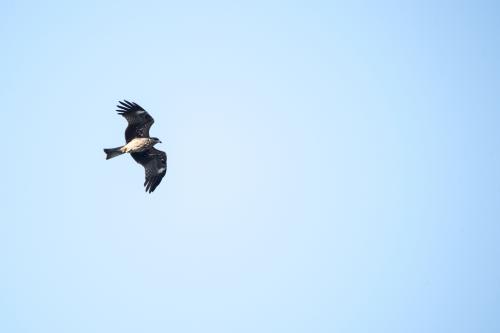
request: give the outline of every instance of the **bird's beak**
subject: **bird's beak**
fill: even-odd
[[[159,141],[159,143],[162,143],[162,141]]]

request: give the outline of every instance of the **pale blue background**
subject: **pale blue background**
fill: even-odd
[[[11,1],[0,3],[1,34],[0,77],[1,119],[0,332],[253,332],[500,332],[500,179],[499,24],[500,6],[493,1],[313,1],[183,2]],[[116,101],[125,98],[138,102],[157,119],[151,134],[160,137],[170,160],[166,179],[151,196],[143,192],[143,169],[126,156],[105,162],[102,148],[122,144],[125,121],[114,113]]]

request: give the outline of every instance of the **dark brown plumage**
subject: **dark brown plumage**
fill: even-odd
[[[119,101],[120,105],[117,105],[117,110],[118,114],[122,115],[127,121],[128,125],[125,131],[125,138],[127,143],[136,138],[149,138],[149,130],[154,122],[154,120],[142,107],[135,103],[124,100],[123,102]]]
[[[153,147],[153,148],[143,152],[131,153],[131,155],[136,162],[142,165],[145,169],[145,183],[144,181],[145,190],[150,193],[153,192],[160,183],[163,177],[165,176],[167,168],[167,158],[166,153],[157,149]]]

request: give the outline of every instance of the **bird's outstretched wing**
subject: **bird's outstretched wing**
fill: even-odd
[[[117,110],[118,114],[122,115],[127,121],[128,125],[125,132],[125,138],[127,143],[136,138],[142,138],[149,137],[149,130],[153,123],[154,123],[154,119],[140,106],[134,102],[130,102],[126,100],[118,102],[121,103],[117,105]]]
[[[146,192],[152,193],[160,183],[162,179],[165,175],[167,170],[167,157],[166,153],[153,147],[143,152],[133,153],[131,155],[137,163],[141,164],[145,169],[145,182],[144,184]]]

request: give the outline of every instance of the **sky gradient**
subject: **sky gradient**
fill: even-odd
[[[185,1],[181,2],[79,1],[3,1],[0,5],[0,89],[3,142],[0,196],[0,331],[12,333],[113,332],[253,332],[344,332],[500,332],[500,111],[499,22],[500,6],[493,1],[381,1]],[[115,105],[120,98],[137,102],[156,118],[150,134],[163,140],[159,147],[168,153],[168,173],[153,194],[143,193],[144,170],[127,155],[106,162],[101,148],[122,145],[125,120],[115,114]]]

